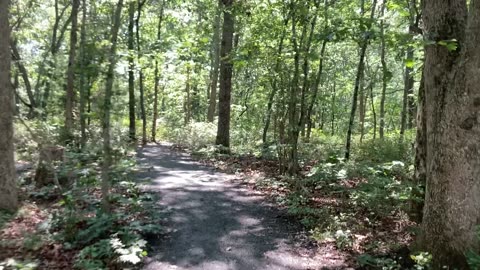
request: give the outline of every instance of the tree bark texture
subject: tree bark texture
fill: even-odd
[[[140,27],[140,23],[142,8],[146,1],[147,0],[137,0],[137,17],[135,21],[136,27],[137,56],[139,69],[139,86],[140,102],[140,106],[142,125],[142,145],[146,145],[147,141],[147,125],[146,112],[145,103],[144,78],[143,67],[141,61],[142,53],[141,48]]]
[[[80,140],[81,148],[84,149],[86,145],[87,141],[87,134],[86,130],[87,124],[86,118],[87,96],[87,75],[85,74],[87,69],[88,63],[86,51],[86,39],[87,31],[86,33],[87,13],[87,0],[82,0],[82,17],[80,39],[80,67],[84,71],[80,73],[80,100],[79,104],[80,124],[80,128],[81,136]]]
[[[0,2],[0,36],[2,37],[0,40],[0,64],[0,105],[0,132],[0,203],[0,209],[11,211],[15,211],[18,206],[18,201],[14,160],[13,130],[14,96],[10,78],[11,65],[10,42],[9,9],[10,1],[4,0]]]
[[[67,70],[66,96],[65,107],[64,140],[68,143],[72,139],[73,135],[74,122],[73,115],[73,111],[75,96],[75,91],[74,87],[75,81],[76,49],[77,39],[78,17],[78,13],[80,4],[80,0],[72,0],[71,22],[70,39],[70,45],[69,58]]]
[[[383,18],[380,25],[381,29],[380,37],[381,35],[381,53],[382,75],[382,87],[380,105],[380,112],[379,118],[380,116],[379,135],[380,139],[384,139],[385,129],[385,106],[386,98],[387,84],[390,76],[390,72],[387,65],[386,58],[386,51],[385,28],[385,22]],[[385,11],[385,2],[382,5],[382,17],[384,17]]]
[[[415,145],[414,176],[414,181],[416,188],[412,190],[413,199],[411,205],[411,213],[412,219],[419,223],[422,221],[425,195],[426,173],[426,151],[427,147],[425,111],[425,99],[424,76],[422,71],[422,78],[418,92],[418,104],[416,138]]]
[[[468,269],[464,254],[469,250],[479,251],[480,244],[475,232],[480,220],[480,105],[480,51],[478,47],[480,40],[480,0],[471,0],[469,9],[465,0],[424,0],[424,37],[431,42],[425,49],[425,64],[424,68],[425,84],[425,98],[426,158],[426,192],[423,222],[423,249],[433,254],[433,269],[440,269],[445,265],[453,269]],[[444,42],[456,42],[457,49],[444,46]]]
[[[128,34],[128,61],[129,65],[128,76],[128,90],[129,116],[129,137],[132,142],[136,140],[136,128],[135,105],[135,76],[134,69],[135,71],[134,54],[134,26],[135,6],[135,2],[131,1],[129,4],[128,17],[129,18],[128,25],[127,36]]]
[[[219,115],[216,144],[228,148],[230,147],[230,122],[232,81],[233,67],[232,57],[231,54],[233,45],[234,23],[233,4],[234,0],[221,0],[224,6],[224,10],[223,12],[224,18],[222,34],[221,51],[220,81],[219,104]]]

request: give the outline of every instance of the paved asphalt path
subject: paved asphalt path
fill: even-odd
[[[272,270],[343,269],[340,262],[332,264],[331,259],[327,262],[310,252],[295,240],[302,227],[286,218],[284,213],[265,202],[264,198],[245,187],[231,175],[217,172],[194,161],[185,153],[171,151],[166,145],[148,145],[138,151],[138,160],[144,169],[139,174],[140,179],[151,179],[144,187],[156,194],[160,210],[165,216],[167,234],[150,238],[152,246],[143,269],[154,270]]]

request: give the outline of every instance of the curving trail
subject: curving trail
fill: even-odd
[[[164,236],[155,236],[148,240],[154,245],[145,262],[144,269],[175,270],[287,270],[328,269],[345,269],[343,259],[326,254],[312,255],[316,253],[300,245],[295,236],[302,230],[299,225],[285,219],[282,212],[265,202],[262,197],[235,181],[234,176],[217,172],[194,161],[185,153],[174,152],[164,145],[148,145],[138,151],[138,160],[145,170],[139,173],[140,178],[152,180],[144,187],[156,194],[160,210],[165,212],[168,234]]]

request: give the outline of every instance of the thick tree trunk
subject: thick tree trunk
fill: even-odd
[[[15,211],[18,206],[18,201],[14,160],[13,129],[14,97],[10,79],[11,64],[10,43],[9,8],[9,0],[0,1],[0,37],[0,60],[0,93],[0,119],[0,196],[0,209],[11,211]]]
[[[358,99],[358,95],[362,77],[364,72],[365,58],[368,45],[368,37],[361,42],[360,54],[355,83],[353,95],[352,100],[352,104],[347,134],[345,153],[345,159],[349,160],[351,152],[351,142],[354,124],[354,121],[357,107]],[[377,1],[378,0],[373,0],[370,18],[372,21],[374,18]]]
[[[480,251],[480,242],[475,233],[480,221],[480,157],[479,153],[480,145],[480,92],[478,87],[480,83],[480,51],[478,47],[480,40],[480,1],[472,0],[468,9],[465,1],[437,0],[424,0],[424,29],[426,38],[437,43],[426,46],[424,71],[425,81],[425,121],[427,146],[426,155],[426,192],[423,222],[423,250],[430,252],[433,257],[433,269],[441,269],[444,265],[451,269],[468,269],[464,254],[469,250]],[[453,49],[440,44],[444,42],[455,42],[459,48]]]
[[[110,178],[109,176],[112,163],[111,149],[110,134],[110,121],[111,101],[114,79],[115,68],[117,60],[116,52],[118,35],[121,21],[121,13],[123,5],[123,0],[119,0],[115,9],[114,19],[114,23],[111,30],[111,46],[108,57],[109,61],[108,69],[106,75],[105,95],[103,109],[102,133],[103,143],[103,152],[102,177],[102,196],[103,210],[108,211],[110,207],[109,200]]]
[[[76,55],[77,31],[78,25],[78,13],[80,4],[80,0],[72,0],[71,22],[70,39],[70,43],[69,60],[67,70],[66,96],[65,107],[64,139],[65,144],[66,143],[70,142],[73,136],[74,121],[73,116],[73,111],[75,95],[74,82],[75,84],[75,69],[76,65],[75,61]]]
[[[158,111],[158,103],[159,89],[160,77],[158,64],[158,60],[156,57],[155,62],[155,66],[154,77],[155,81],[154,86],[154,106],[153,110],[152,129],[152,141],[156,143],[156,131],[157,127]],[[165,0],[162,0],[160,13],[157,30],[157,42],[161,42],[161,31],[163,22],[165,5]]]
[[[222,35],[221,54],[220,81],[219,106],[219,115],[216,144],[228,148],[230,147],[230,112],[232,84],[233,64],[231,54],[233,45],[234,23],[233,4],[234,0],[222,0],[224,7],[224,13],[223,11],[224,18]]]
[[[128,17],[129,15],[128,32],[128,60],[129,64],[128,77],[128,90],[129,96],[128,100],[129,106],[129,137],[132,142],[136,141],[136,128],[135,105],[135,76],[134,69],[135,71],[134,54],[134,26],[135,6],[135,2],[131,1],[129,4]]]
[[[217,104],[217,88],[219,72],[220,56],[220,36],[222,0],[219,0],[214,22],[214,26],[212,44],[212,53],[211,51],[212,58],[210,80],[209,105],[208,109],[207,118],[207,122],[213,122],[214,120]]]

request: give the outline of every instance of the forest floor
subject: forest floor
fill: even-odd
[[[39,188],[32,181],[35,169],[31,162],[18,162],[17,169],[21,182],[20,197],[23,205],[16,214],[0,213],[0,269],[123,269],[128,265],[134,269],[191,270],[247,270],[396,269],[422,269],[414,266],[409,248],[415,233],[415,223],[409,220],[404,209],[408,202],[409,186],[402,166],[386,163],[373,167],[356,163],[352,164],[312,162],[303,164],[301,173],[296,179],[280,174],[277,160],[248,154],[221,155],[210,149],[194,152],[166,143],[149,145],[123,155],[112,169],[113,186],[111,190],[112,213],[105,214],[100,211],[101,195],[98,179],[100,170],[98,161],[94,155],[80,168],[76,163],[64,165],[59,171],[75,168],[78,185],[63,191],[52,185]],[[121,261],[110,241],[119,234],[125,237],[123,241],[130,239],[148,239],[147,253],[128,255],[136,261]],[[347,177],[338,177],[345,170],[353,172]]]
[[[139,150],[138,159],[143,169],[138,176],[145,181],[145,189],[155,194],[166,218],[165,235],[150,236],[149,240],[153,245],[149,253],[144,269],[171,269],[184,270],[189,269],[222,270],[233,269],[237,270],[272,269],[347,269],[346,256],[331,246],[318,247],[309,240],[303,228],[296,220],[289,217],[286,212],[272,204],[261,192],[254,190],[248,185],[244,175],[232,174],[216,171],[214,167],[206,166],[195,160],[186,152],[176,151],[167,145],[149,145]]]

